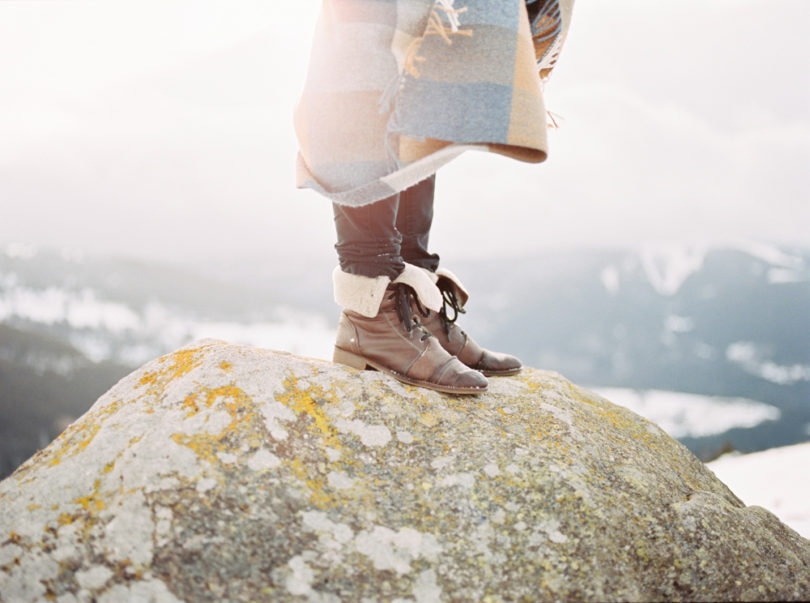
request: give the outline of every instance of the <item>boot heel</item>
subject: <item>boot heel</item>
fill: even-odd
[[[334,347],[333,362],[343,364],[356,369],[362,370],[367,367],[367,363],[365,359],[360,356],[337,347]]]

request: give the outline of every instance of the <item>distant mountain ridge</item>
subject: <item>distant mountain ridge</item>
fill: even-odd
[[[84,412],[94,400],[129,371],[128,367],[105,361],[93,362],[77,350],[57,338],[0,324],[0,432],[0,476],[6,476],[35,452],[49,443],[73,420]]]
[[[468,312],[459,323],[487,347],[518,354],[527,365],[553,370],[589,386],[679,392],[755,400],[777,408],[779,419],[704,437],[680,437],[690,448],[707,458],[728,443],[742,450],[756,450],[810,439],[810,250],[743,243],[712,247],[690,246],[649,247],[638,250],[607,249],[567,250],[526,258],[462,262],[447,266],[460,276],[472,293]],[[30,451],[52,434],[54,416],[79,416],[79,398],[86,407],[128,369],[197,338],[211,337],[329,359],[338,309],[331,300],[329,277],[332,259],[291,258],[275,265],[245,261],[231,265],[210,263],[190,268],[123,259],[84,257],[77,253],[8,246],[0,249],[0,360],[5,407],[0,408],[5,426],[13,433],[18,409],[33,406],[50,408],[52,417],[37,429]],[[78,397],[66,411],[61,391],[72,387]]]

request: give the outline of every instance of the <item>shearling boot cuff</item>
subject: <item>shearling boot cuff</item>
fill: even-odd
[[[332,272],[334,297],[337,304],[344,308],[372,319],[377,315],[387,287],[392,281],[387,276],[369,277],[347,273],[336,267]],[[441,293],[434,283],[431,273],[406,262],[404,271],[392,282],[406,284],[411,287],[422,304],[431,310],[438,312],[442,306],[442,297]]]
[[[429,309],[438,312],[442,307],[443,300],[441,292],[436,285],[431,272],[411,264],[405,263],[405,270],[392,282],[406,284],[413,288],[420,302]]]
[[[469,294],[467,290],[458,278],[457,276],[445,268],[440,268],[435,272],[439,280],[444,279],[453,289],[460,308],[463,308],[466,304],[469,298]]]
[[[390,278],[386,276],[370,277],[348,273],[337,267],[332,272],[334,298],[337,304],[344,308],[370,318],[374,318],[377,314],[387,286],[390,282]]]

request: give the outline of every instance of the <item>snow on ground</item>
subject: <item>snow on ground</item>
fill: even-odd
[[[624,388],[602,388],[596,387],[591,390],[614,403],[625,407],[657,424],[673,438],[700,437],[723,433],[733,428],[749,428],[769,420],[776,420],[781,416],[778,408],[758,401],[741,398],[730,398],[657,390],[636,390]]]
[[[810,538],[810,480],[806,479],[810,463],[810,442],[801,444],[742,455],[726,455],[706,465],[747,505],[762,506],[775,514],[783,522],[806,538]]]

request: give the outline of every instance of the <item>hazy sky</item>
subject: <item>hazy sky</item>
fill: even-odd
[[[333,234],[329,201],[294,187],[295,142],[290,117],[303,82],[318,0],[297,0],[282,5],[267,1],[24,1],[0,1],[0,243],[18,242],[168,259],[253,255],[259,261],[283,261],[292,254],[332,254]],[[543,165],[527,165],[480,152],[466,155],[440,171],[433,248],[447,257],[524,253],[540,247],[740,238],[810,245],[810,8],[808,0],[578,0],[568,43],[547,90],[547,107],[562,117],[560,129],[551,133],[551,158]]]

